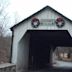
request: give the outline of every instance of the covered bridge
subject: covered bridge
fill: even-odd
[[[56,47],[60,46],[61,47],[72,47],[72,21],[52,8],[48,6],[45,7],[34,14],[25,19],[17,24],[11,28],[13,34],[12,38],[12,42],[11,57],[11,62],[17,65],[17,70],[25,70],[32,67],[37,68],[44,68],[48,66],[48,67],[51,66],[52,66],[52,54]]]

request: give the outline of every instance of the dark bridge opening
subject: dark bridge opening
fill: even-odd
[[[29,67],[32,67],[34,69],[38,69],[42,68],[51,67],[51,49],[53,49],[53,51],[56,47],[57,46],[72,46],[72,39],[68,32],[69,31],[63,30],[32,30],[27,32],[31,33],[30,34],[30,41],[29,56]]]

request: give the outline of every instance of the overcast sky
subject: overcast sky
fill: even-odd
[[[51,6],[53,8],[67,17],[72,20],[72,0],[10,0],[10,4],[9,7],[7,8],[7,12],[9,12],[9,14],[11,16],[11,19],[12,19],[11,23],[9,24],[9,26],[13,26],[14,25],[15,19],[16,19],[17,22],[20,21],[23,19],[38,11],[38,10],[42,9],[44,7],[47,5]],[[9,0],[8,0],[9,1]],[[17,18],[17,19],[16,18]]]

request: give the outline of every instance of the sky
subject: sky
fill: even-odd
[[[23,20],[33,14],[38,11],[44,7],[48,5],[49,6],[56,10],[65,16],[72,20],[72,0],[0,0],[0,4],[2,1],[3,5],[7,5],[6,4],[8,1],[8,5],[5,10],[4,13],[4,15],[6,11],[8,17],[5,22],[7,22],[6,25],[8,27],[6,27],[8,32],[10,33],[10,30],[8,30],[10,28],[19,22]],[[1,4],[0,6],[1,8]],[[0,16],[1,18],[1,14]]]
[[[10,27],[17,23],[18,22],[19,22],[24,19],[36,12],[41,9],[47,5],[52,7],[53,8],[67,17],[72,20],[72,0],[10,0],[10,4],[8,8],[7,7],[7,12],[8,10],[10,17],[11,15],[11,22],[12,20],[11,24],[9,24]]]

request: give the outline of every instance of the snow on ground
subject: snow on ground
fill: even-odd
[[[56,60],[54,64],[52,65],[55,67],[66,68],[72,68],[72,62],[60,61]]]

